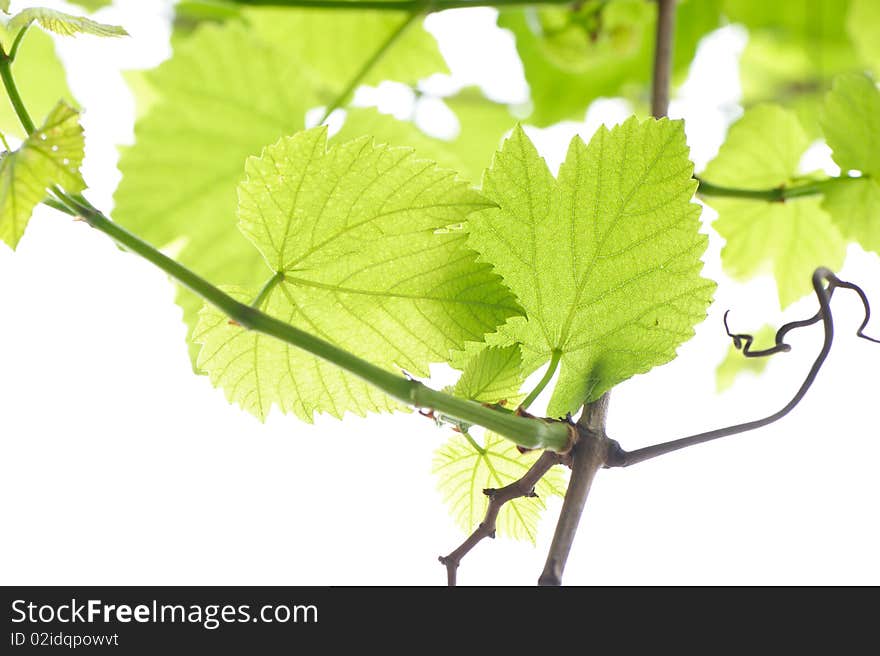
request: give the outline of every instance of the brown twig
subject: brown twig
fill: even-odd
[[[455,586],[457,570],[464,556],[472,550],[479,542],[488,537],[495,538],[496,522],[500,511],[505,504],[517,498],[535,496],[534,488],[543,476],[555,465],[563,462],[565,456],[546,450],[521,478],[499,489],[486,489],[482,492],[489,497],[489,504],[483,520],[480,524],[467,538],[464,542],[448,555],[439,557],[439,561],[446,567],[448,584],[451,588]]]
[[[572,473],[543,571],[539,579],[539,586],[561,586],[562,575],[595,474],[604,465],[611,442],[605,432],[609,397],[607,393],[596,401],[584,407],[584,411],[577,423],[579,437],[572,450]]]
[[[674,29],[676,0],[658,0],[658,8],[651,97],[651,113],[656,118],[666,117],[668,110],[671,81]]]

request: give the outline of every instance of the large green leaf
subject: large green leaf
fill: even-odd
[[[525,371],[532,371],[549,360],[554,352],[561,354],[561,372],[548,409],[551,416],[561,416],[592,400],[621,381],[674,358],[676,348],[693,334],[693,326],[704,318],[715,284],[699,276],[707,238],[699,233],[699,206],[691,202],[696,184],[681,121],[652,120],[641,123],[634,118],[611,130],[600,127],[588,145],[575,136],[556,181],[524,132],[518,127],[496,156],[484,179],[483,192],[499,206],[482,212],[471,220],[471,245],[493,264],[526,310],[526,316],[511,319],[492,341],[522,344]]]
[[[66,104],[60,102],[49,115],[43,125],[25,140],[17,151],[5,153],[0,158],[0,239],[14,249],[23,235],[34,208],[46,197],[48,189],[54,185],[59,185],[69,192],[80,192],[85,186],[79,172],[84,150],[82,129],[78,122],[78,113]]]
[[[730,274],[739,278],[748,278],[766,271],[774,272],[781,306],[785,307],[811,291],[811,275],[816,266],[839,267],[845,256],[845,243],[827,213],[821,210],[819,198],[807,197],[776,203],[743,199],[709,199],[710,204],[720,214],[713,227],[728,241],[722,252],[722,264]],[[797,178],[798,163],[811,141],[792,111],[773,105],[759,105],[749,110],[730,129],[726,141],[702,174],[707,181],[720,185],[750,189],[767,189],[789,184]]]
[[[32,30],[21,43],[14,65],[14,72],[19,91],[30,113],[35,121],[39,121],[49,113],[61,98],[72,105],[72,96],[67,84],[65,71],[56,54],[52,38],[47,34],[39,30]],[[23,139],[26,135],[10,103],[5,95],[0,101],[0,130],[6,135],[10,135]],[[0,22],[0,38],[8,52],[16,32],[9,32],[4,25]]]
[[[827,96],[822,115],[822,126],[834,160],[841,168],[843,172],[854,170],[871,175],[880,174],[880,93],[872,80],[864,75],[850,74],[840,76],[835,79],[832,90]]]
[[[833,158],[844,174],[854,170],[864,175],[863,179],[842,181],[829,189],[823,206],[846,237],[860,242],[865,248],[880,252],[880,155],[880,93],[872,80],[866,76],[850,74],[836,79],[823,107],[822,124]]]
[[[542,126],[566,119],[582,119],[588,105],[599,96],[639,95],[650,81],[656,14],[655,3],[638,0],[613,0],[609,2],[584,2],[575,7],[534,8],[505,10],[499,14],[498,25],[513,32],[529,86],[534,110],[528,121]],[[674,69],[678,73],[686,72],[700,37],[719,26],[719,0],[687,0],[678,4],[675,31]]]
[[[178,45],[172,58],[145,76],[153,94],[151,111],[135,126],[136,145],[123,151],[119,165],[123,175],[115,197],[115,219],[160,248],[177,241],[179,261],[207,278],[247,286],[259,285],[265,273],[259,255],[235,228],[236,185],[243,176],[245,158],[259,153],[262,147],[303,128],[306,109],[317,103],[302,64],[289,58],[240,24],[232,23],[220,26],[206,25]],[[180,300],[189,327],[194,326],[202,302],[193,293],[181,291]]]
[[[362,15],[360,11],[335,17],[333,29],[328,28],[329,12],[258,10],[245,11],[249,27],[238,20],[202,25],[192,34],[175,42],[174,56],[146,76],[152,108],[135,126],[136,145],[123,153],[119,166],[124,176],[116,194],[116,216],[119,221],[158,246],[176,245],[181,262],[208,278],[247,287],[260,284],[263,273],[259,256],[234,228],[235,186],[242,177],[244,160],[278,138],[303,129],[306,110],[325,102],[347,84],[365,55],[364,50],[379,45],[403,15]],[[392,48],[374,70],[375,76],[414,80],[442,63],[432,38],[414,25]],[[191,329],[202,303],[192,294],[183,290],[178,298]],[[356,36],[358,24],[365,32]]]
[[[451,349],[461,349],[467,341],[479,341],[507,318],[521,311],[489,265],[477,263],[476,254],[467,247],[463,225],[471,214],[492,204],[435,163],[417,158],[412,150],[372,144],[368,137],[326,147],[326,128],[315,128],[281,140],[246,163],[247,179],[239,186],[240,227],[259,250],[269,267],[264,273],[281,281],[269,291],[266,309],[271,314],[322,337],[388,369],[402,368],[417,375],[428,375],[427,363],[448,360]],[[340,373],[333,377],[340,385],[303,384],[299,371],[333,369],[311,356],[285,346],[263,348],[271,340],[227,323],[208,307],[195,334],[204,347],[198,362],[232,399],[263,418],[273,401],[309,420],[316,409],[337,415],[345,410],[377,409],[376,395],[350,391],[355,379]]]
[[[438,487],[457,525],[465,532],[473,531],[484,517],[489,500],[482,490],[501,488],[522,477],[539,456],[538,452],[520,453],[512,442],[492,433],[487,433],[484,445],[478,450],[462,435],[456,435],[434,453],[433,472],[437,477]],[[535,542],[540,514],[546,507],[546,498],[564,495],[566,484],[565,475],[560,467],[553,467],[534,488],[537,496],[517,499],[504,505],[499,513],[496,526],[499,535]]]

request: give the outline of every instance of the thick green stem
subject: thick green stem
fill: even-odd
[[[552,379],[558,367],[562,353],[561,350],[554,349],[551,355],[551,359],[547,370],[544,375],[533,390],[526,397],[521,404],[522,409],[526,409],[530,406],[546,387]]]
[[[432,409],[461,421],[482,426],[506,437],[522,447],[565,451],[570,445],[570,427],[561,422],[550,422],[522,417],[496,410],[473,401],[462,399],[431,389],[419,382],[405,378],[374,365],[328,342],[237,301],[199,276],[110,220],[101,213],[64,194],[61,199],[73,208],[89,225],[109,236],[126,249],[142,257],[222,311],[240,326],[277,338],[336,365],[370,383],[396,399],[413,406]]]
[[[332,112],[344,104],[373,68],[378,64],[388,51],[413,23],[416,19],[425,13],[418,7],[410,13],[407,17],[386,39],[373,54],[370,58],[366,60],[359,70],[333,102],[327,106],[319,123],[324,123]],[[424,1],[420,3],[422,8],[427,5]]]
[[[414,406],[432,409],[466,423],[479,425],[502,435],[525,448],[567,451],[572,443],[571,427],[564,423],[523,417],[497,410],[473,401],[462,399],[429,388],[419,382],[394,374],[328,342],[240,302],[133,234],[111,221],[79,194],[68,194],[56,185],[51,190],[58,202],[67,211],[81,217],[92,227],[110,237],[121,246],[145,259],[222,311],[241,327],[274,337],[306,351],[343,369],[373,385],[395,399]],[[0,45],[0,75],[19,120],[30,135],[35,130],[12,76],[9,58]]]
[[[806,182],[786,187],[784,186],[760,190],[725,187],[713,184],[697,177],[699,184],[697,192],[701,195],[707,196],[726,197],[774,202],[779,202],[800,197],[822,194],[835,184],[843,182],[865,179],[859,177],[842,176],[819,180]]]
[[[36,129],[35,125],[28,113],[12,76],[11,67],[12,60],[5,52],[0,44],[0,78],[2,78],[3,84],[15,112],[28,135],[32,134]]]
[[[476,7],[522,7],[536,5],[571,5],[575,3],[571,0],[437,0],[428,3],[423,0],[237,0],[236,4],[254,6],[286,7],[328,9],[377,10],[400,11],[418,11],[423,10],[429,13],[450,9]]]

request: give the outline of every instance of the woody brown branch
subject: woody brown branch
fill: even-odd
[[[519,498],[536,496],[534,489],[543,476],[555,465],[562,463],[566,457],[558,453],[545,450],[538,459],[521,478],[499,489],[487,489],[483,491],[489,498],[489,502],[486,513],[482,522],[467,538],[464,542],[448,555],[439,557],[439,561],[446,567],[448,584],[451,588],[456,585],[457,570],[463,558],[480,542],[487,537],[494,538],[495,534],[498,515],[505,504]]]

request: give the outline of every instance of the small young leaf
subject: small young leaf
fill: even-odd
[[[453,393],[462,397],[485,403],[511,402],[520,398],[520,388],[523,382],[522,367],[522,358],[519,343],[504,347],[494,347],[482,345],[475,345],[476,354],[471,357],[465,366],[461,376],[453,389]]]
[[[85,186],[78,170],[83,158],[84,142],[77,111],[60,102],[39,129],[26,139],[17,151],[3,154],[0,160],[0,239],[14,249],[23,235],[34,208],[46,197],[47,191],[53,185],[60,185],[69,192],[80,192]]]
[[[525,373],[533,371],[549,360],[554,351],[561,353],[561,369],[548,411],[551,416],[561,416],[596,398],[619,382],[674,358],[676,348],[693,334],[693,326],[704,318],[715,284],[699,276],[707,238],[699,232],[699,206],[691,202],[695,188],[682,122],[665,120],[639,122],[634,118],[613,129],[599,128],[588,146],[575,136],[556,181],[524,132],[519,128],[507,139],[484,177],[483,192],[499,207],[483,211],[470,221],[471,245],[500,273],[528,315],[509,320],[489,342],[497,345],[522,343]]]
[[[776,280],[780,304],[784,308],[811,291],[811,275],[816,266],[826,266],[834,270],[842,264],[846,248],[844,240],[816,197],[804,197],[777,203],[744,199],[709,199],[710,205],[720,214],[713,226],[727,242],[722,252],[722,261],[725,268],[734,277],[749,278],[772,268]],[[703,179],[716,184],[749,189],[766,189],[788,184],[796,177],[799,160],[811,142],[792,111],[773,105],[761,105],[747,111],[730,129],[726,141],[702,174]]]
[[[0,10],[4,13],[9,14],[9,12],[10,0],[0,0]]]
[[[10,20],[9,26],[11,30],[16,31],[31,23],[36,22],[45,29],[63,36],[73,36],[79,34],[85,34],[103,37],[113,37],[128,36],[126,30],[118,26],[102,24],[85,17],[75,16],[51,9],[43,8],[32,8],[21,11]]]
[[[446,361],[452,349],[461,349],[467,341],[477,341],[520,310],[489,265],[476,262],[476,254],[466,246],[467,232],[461,227],[472,213],[492,204],[457,178],[452,171],[438,169],[433,162],[417,159],[411,149],[373,145],[368,137],[326,147],[326,128],[317,128],[284,138],[246,162],[246,179],[239,187],[241,230],[256,246],[278,281],[268,294],[267,312],[316,334],[380,366],[426,375],[429,362]],[[230,329],[217,325],[217,318],[207,309],[196,332],[196,339],[205,346],[198,362],[217,384],[233,386],[226,393],[262,418],[273,401],[309,419],[315,410],[338,415],[345,410],[375,409],[359,399],[348,405],[328,387],[323,396],[304,396],[296,390],[300,370],[317,368],[315,357],[291,352],[288,357],[258,357],[251,346],[260,342],[240,328],[234,347],[227,345]],[[240,380],[229,380],[231,360],[243,369]],[[271,382],[290,376],[290,390]]]
[[[437,477],[437,484],[455,522],[465,532],[471,532],[483,520],[489,500],[482,490],[501,488],[522,477],[539,456],[540,452],[521,454],[512,442],[487,431],[482,452],[476,450],[463,435],[455,435],[435,452],[432,471]],[[546,500],[551,497],[564,495],[566,484],[565,475],[561,467],[553,467],[537,484],[535,490],[537,497],[526,497],[514,500],[504,505],[497,520],[498,535],[535,542],[541,513],[546,509]]]

